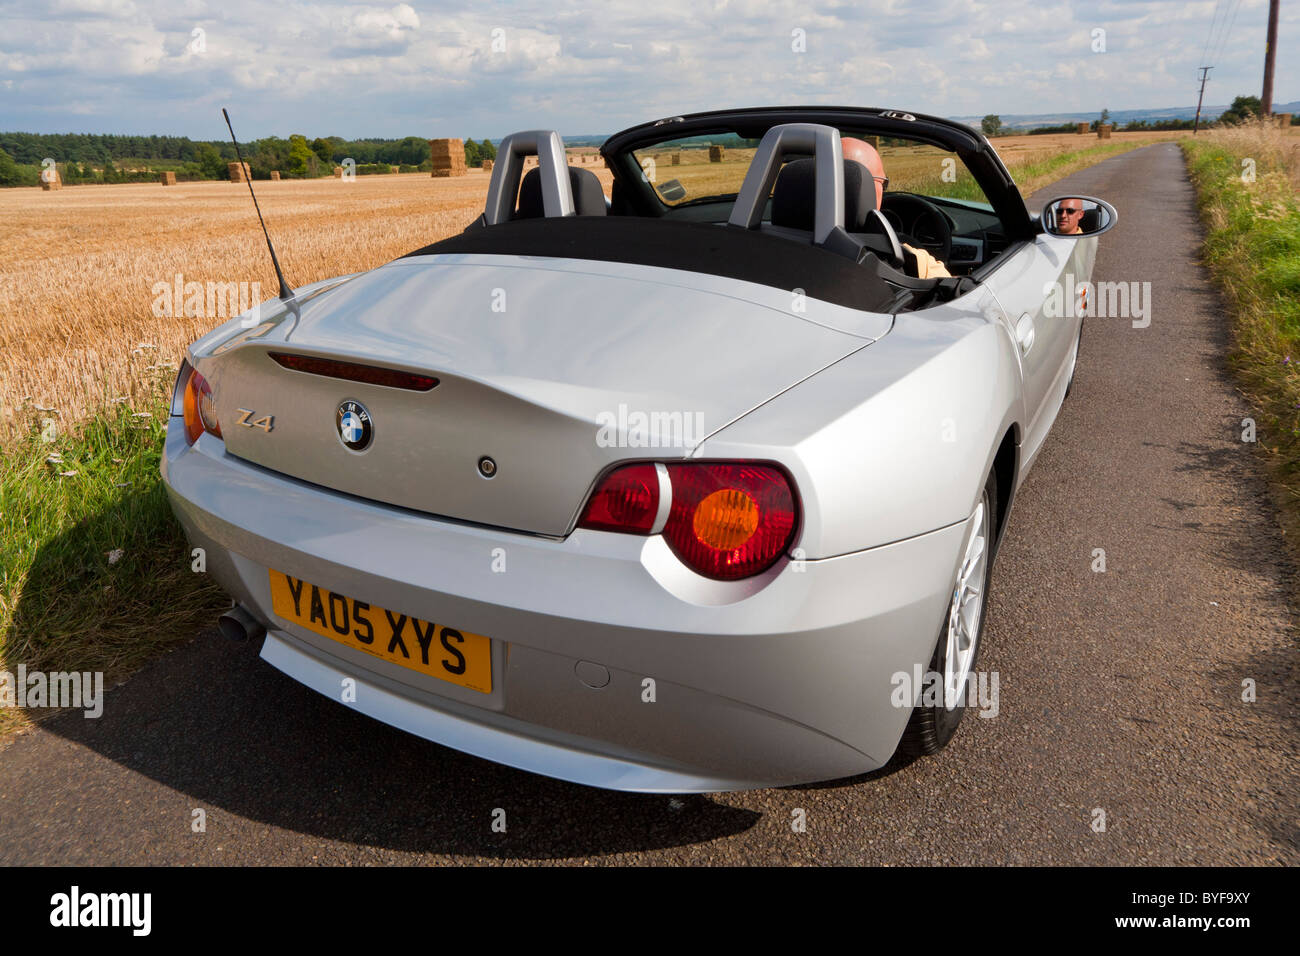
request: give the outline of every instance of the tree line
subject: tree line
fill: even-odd
[[[237,160],[235,148],[229,141],[196,141],[185,137],[100,134],[45,134],[10,132],[0,134],[0,186],[38,184],[42,164],[53,159],[64,183],[150,181],[161,171],[175,171],[179,180],[228,179],[228,164]],[[266,179],[275,170],[284,178],[308,178],[332,175],[334,167],[349,159],[356,163],[357,173],[386,172],[395,166],[406,172],[431,170],[429,140],[421,137],[347,140],[334,136],[311,139],[296,133],[287,138],[267,137],[239,145],[253,178]],[[484,159],[495,159],[496,149],[490,141],[475,142],[472,138],[465,141],[466,165],[478,167]]]
[[[1199,125],[1204,128],[1214,125],[1234,125],[1263,115],[1261,99],[1254,96],[1237,96],[1229,107],[1212,123],[1203,117]],[[1004,126],[999,116],[995,114],[988,114],[981,120],[981,130],[988,137],[1004,135],[1074,133],[1078,125],[1072,122],[1051,126],[1038,127],[1027,130]],[[1118,129],[1129,131],[1151,130],[1155,131],[1176,130],[1193,130],[1195,119],[1165,119],[1152,121],[1146,120],[1131,120]],[[1110,110],[1103,109],[1098,119],[1091,121],[1088,128],[1094,132],[1099,125],[1111,123]],[[1300,115],[1292,118],[1292,125],[1300,125]]]

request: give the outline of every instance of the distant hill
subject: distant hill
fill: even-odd
[[[1086,113],[1020,114],[998,114],[1004,127],[1028,130],[1035,128],[1082,122],[1091,122],[1099,117],[1100,110]],[[1110,119],[1119,128],[1132,121],[1191,120],[1195,118],[1196,110],[1195,105],[1186,107],[1173,107],[1157,109],[1111,110]],[[1228,105],[1204,105],[1202,109],[1202,120],[1212,121],[1228,109]],[[1273,112],[1300,114],[1300,101],[1274,105]],[[983,116],[955,116],[950,118],[978,129]]]
[[[600,135],[596,134],[572,135],[562,134],[562,138],[566,147],[598,147],[607,139],[609,134]],[[499,146],[502,139],[493,140],[494,145]]]

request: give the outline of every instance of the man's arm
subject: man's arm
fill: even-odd
[[[938,260],[925,250],[916,248],[904,243],[902,247],[905,253],[907,272],[918,278],[935,278],[950,277],[950,274],[942,262]]]

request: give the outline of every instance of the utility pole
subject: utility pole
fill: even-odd
[[[1200,68],[1202,72],[1201,81],[1200,92],[1194,125],[1193,135],[1195,135],[1199,127],[1199,120],[1201,112],[1204,90],[1209,70],[1213,68],[1206,66]]]
[[[1262,95],[1261,99],[1262,115],[1267,116],[1272,115],[1273,84],[1274,78],[1274,65],[1277,40],[1280,0],[1270,0],[1270,7],[1267,31],[1267,36]]]

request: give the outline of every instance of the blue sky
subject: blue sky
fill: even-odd
[[[895,107],[942,115],[1081,112],[1194,105],[1207,40],[1218,52],[1206,103],[1228,103],[1234,95],[1261,91],[1267,0],[1103,0],[1011,0],[1007,2],[868,0],[823,3],[672,0],[633,2],[318,3],[186,0],[0,0],[0,130],[165,133],[212,139],[224,136],[219,107],[229,106],[242,140],[271,134],[496,137],[521,128],[553,128],[572,134],[609,132],[645,120],[689,111],[770,103],[823,103]],[[1300,2],[1283,2],[1274,101],[1300,100]]]

